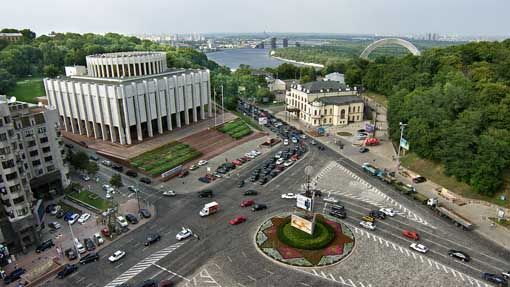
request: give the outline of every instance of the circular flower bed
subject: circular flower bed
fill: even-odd
[[[331,243],[335,236],[335,230],[331,226],[326,223],[319,221],[316,222],[315,229],[313,235],[311,235],[296,228],[291,226],[290,217],[288,222],[280,226],[278,230],[278,239],[289,246],[294,247],[299,249],[314,250],[321,249],[325,247]]]
[[[272,259],[287,264],[295,266],[308,267],[325,266],[337,263],[348,256],[354,247],[355,242],[353,233],[349,228],[338,219],[328,215],[316,214],[316,225],[313,236],[292,227],[290,223],[291,213],[283,213],[266,220],[259,228],[256,234],[256,244],[260,251]]]

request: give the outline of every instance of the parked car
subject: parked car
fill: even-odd
[[[84,181],[89,181],[90,179],[91,178],[87,175],[84,174],[79,177]]]
[[[197,169],[200,167],[198,165],[194,164],[190,166],[189,169],[189,170],[193,170],[192,171]]]
[[[81,258],[79,261],[80,264],[87,264],[89,263],[98,261],[100,259],[100,255],[99,257],[98,253],[92,252],[82,257]]]
[[[138,180],[141,182],[147,184],[151,184],[151,179],[150,179],[146,177],[143,177]]]
[[[60,279],[62,279],[75,272],[78,268],[78,266],[74,264],[67,264],[63,267],[65,268],[57,273],[57,277]]]
[[[40,253],[54,246],[52,239],[50,239],[43,242],[39,245],[36,248],[36,253]]]
[[[374,223],[372,222],[365,221],[361,221],[360,223],[360,227],[361,226],[367,229],[372,230],[372,231],[376,229],[376,227]]]
[[[5,284],[9,284],[21,278],[21,277],[26,271],[26,270],[22,268],[18,268],[14,270],[8,275],[3,279]]]
[[[470,261],[470,256],[466,253],[462,251],[452,249],[448,251],[448,255],[452,257],[456,258],[464,262],[466,262]]]
[[[247,207],[251,206],[255,203],[254,200],[250,199],[246,199],[248,200],[243,200],[240,205],[242,207]]]
[[[419,240],[419,234],[415,231],[403,230],[403,236],[404,236],[413,240]]]
[[[206,197],[211,197],[212,199],[213,195],[213,191],[209,189],[207,189],[199,191],[198,196],[199,197],[201,198]]]
[[[369,149],[365,147],[360,147],[359,149],[359,153],[365,153],[369,151]]]
[[[296,199],[297,197],[297,195],[293,193],[284,193],[286,194],[282,194],[281,197],[283,199]]]
[[[160,234],[154,233],[156,234],[150,234],[146,237],[146,241],[145,241],[144,245],[147,246],[151,245],[159,241],[161,238]]]
[[[174,286],[174,283],[171,281],[166,279],[159,282],[159,287],[170,287]]]
[[[201,160],[197,162],[198,166],[203,166],[207,164],[209,162],[206,160]]]
[[[64,217],[64,213],[65,214],[63,210],[61,210],[57,212],[55,216],[57,217],[55,218],[60,218]]]
[[[428,252],[428,248],[422,244],[414,243],[413,242],[410,246],[410,248],[417,251],[421,253],[426,253]]]
[[[247,220],[246,217],[242,216],[238,216],[228,222],[230,223],[228,224],[233,225],[237,225],[242,223],[246,221]]]
[[[412,179],[413,183],[422,183],[426,181],[426,178],[422,176],[417,176],[419,177],[416,177]]]
[[[101,164],[105,166],[110,167],[112,166],[112,162],[108,160],[103,160],[102,159]]]
[[[51,211],[50,213],[53,215],[55,215],[63,208],[59,205],[55,205]]]
[[[243,195],[248,196],[252,195],[256,195],[259,193],[255,190],[248,190],[244,191]]]
[[[51,213],[52,211],[55,207],[56,206],[58,205],[56,204],[50,204],[45,207],[45,212],[47,213]]]
[[[119,172],[123,172],[123,167],[119,165],[115,164],[112,165],[112,169],[113,169]]]
[[[502,272],[501,274],[504,278],[508,280],[509,278],[510,280],[510,271],[504,271],[506,272]]]
[[[106,227],[105,227],[101,229],[101,234],[103,234],[103,236],[108,237],[110,236],[110,232],[108,228]]]
[[[483,273],[482,276],[483,279],[492,283],[498,284],[500,286],[508,286],[508,284],[507,280],[503,277],[495,274],[487,273]]]
[[[189,171],[187,170],[182,170],[178,175],[179,178],[182,178],[187,176],[188,174],[189,176]]]
[[[108,261],[112,263],[113,263],[123,258],[126,254],[125,252],[121,250],[116,250],[109,258],[108,256]]]
[[[286,145],[290,144],[289,143],[288,139],[284,139],[284,140],[283,144]]]
[[[89,159],[93,161],[98,161],[99,159],[99,157],[95,155],[91,155],[90,154]]]
[[[84,241],[85,249],[86,247],[87,251],[91,251],[95,250],[96,247],[92,239],[88,238],[85,238]]]
[[[128,170],[127,172],[126,170],[126,175],[130,177],[133,177],[134,178],[138,176],[137,172],[132,170]]]
[[[267,209],[267,205],[263,204],[254,204],[252,207],[252,211],[258,211],[262,210]]]
[[[132,224],[137,224],[138,222],[138,218],[133,214],[126,214],[125,217],[128,222]]]
[[[141,217],[146,218],[150,218],[151,216],[151,212],[150,214],[149,210],[142,208],[141,210],[140,208],[140,213]]]
[[[61,228],[61,227],[60,223],[59,223],[55,221],[56,222],[52,222],[48,223],[48,225],[52,230],[56,230]]]
[[[80,215],[78,214],[74,214],[69,218],[68,223],[72,225],[73,224],[79,219]]]
[[[191,229],[182,227],[182,230],[176,235],[176,239],[179,241],[183,240],[193,235],[193,233]]]
[[[142,282],[142,283],[136,286],[137,287],[158,287],[158,284],[156,280],[153,279],[149,279]]]
[[[104,242],[104,240],[99,233],[95,233],[94,235],[93,233],[93,239],[94,241],[98,246],[103,244]]]
[[[81,224],[83,224],[92,216],[88,213],[84,213],[79,217],[78,222]]]
[[[176,195],[175,191],[171,190],[166,190],[168,191],[164,191],[162,194],[163,196],[172,197],[176,196]]]
[[[74,239],[74,245],[78,253],[82,254],[86,252],[86,248],[77,240],[79,239]]]
[[[64,251],[65,256],[67,256],[69,260],[73,260],[77,258],[77,255],[75,251],[73,250],[75,249],[69,248]]]
[[[126,220],[123,216],[117,216],[116,221],[122,228],[124,228],[128,226],[128,222]]]

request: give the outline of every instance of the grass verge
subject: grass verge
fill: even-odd
[[[241,119],[239,118],[224,124],[218,127],[217,128],[218,131],[225,133],[232,137],[232,138],[237,140],[249,135],[253,132],[252,129]]]
[[[25,78],[20,80],[16,82],[15,88],[10,92],[8,96],[14,96],[19,101],[27,102],[36,104],[37,102],[36,97],[44,97],[45,95],[44,85],[41,77],[32,77],[30,78]]]
[[[96,194],[87,190],[81,190],[83,191],[70,193],[66,196],[68,196],[92,206],[103,211],[104,211],[110,207],[111,207],[111,202],[104,199],[100,197]]]
[[[486,196],[478,193],[467,184],[459,181],[452,177],[446,176],[444,173],[444,167],[442,164],[421,158],[417,155],[413,153],[409,153],[409,154],[401,158],[402,165],[410,169],[457,194],[467,198],[486,201],[504,207],[510,208],[510,192],[505,190],[498,192],[492,197]],[[508,172],[503,177],[507,179],[505,186],[508,186],[508,179],[510,176]],[[507,200],[505,201],[501,200],[500,196],[506,194]]]
[[[263,130],[261,126],[249,117],[237,111],[230,111],[233,113],[241,119],[247,124],[253,128],[259,131],[261,131]]]

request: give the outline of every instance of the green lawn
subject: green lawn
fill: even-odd
[[[218,127],[217,129],[221,132],[225,133],[229,135],[236,140],[251,134],[253,132],[252,130],[245,121],[239,118]]]
[[[172,142],[168,144],[144,153],[136,157],[130,159],[131,165],[143,171],[148,173],[152,176],[157,176],[164,172],[184,163],[201,156],[201,153],[188,145],[177,142]]]
[[[279,239],[286,244],[293,247],[301,249],[311,250],[315,250],[324,248],[331,243],[335,236],[335,232],[331,226],[321,221],[317,221],[315,225],[315,229],[313,235],[311,235],[292,226],[291,227],[290,218],[288,223],[281,225],[277,234]]]
[[[38,97],[44,97],[45,95],[44,85],[41,77],[33,77],[31,78],[25,78],[18,81],[17,80],[16,87],[6,96],[11,97],[15,97],[19,101],[27,102],[36,104],[37,102],[35,98]]]
[[[468,184],[457,181],[455,178],[444,175],[444,167],[439,163],[420,158],[415,153],[411,153],[401,158],[401,162],[403,166],[412,170],[438,184],[464,197],[478,200],[482,200],[510,208],[510,193],[507,188],[499,192],[493,197],[482,195],[473,190]],[[506,173],[504,177],[506,180],[505,186],[509,187],[508,182],[510,177],[510,173]],[[500,200],[500,195],[506,194],[508,200],[504,201]]]
[[[110,207],[111,207],[111,202],[100,197],[96,194],[87,190],[83,190],[78,193],[79,192],[73,192],[67,195],[70,197],[88,204],[101,210],[104,211]]]
[[[78,209],[65,203],[61,201],[59,201],[58,204],[59,205],[61,206],[63,211],[65,212],[70,211],[74,213],[81,214],[82,212]]]

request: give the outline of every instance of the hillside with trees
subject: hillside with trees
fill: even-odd
[[[405,134],[411,145],[411,150],[423,158],[442,163],[447,174],[469,184],[473,189],[482,194],[491,195],[501,189],[503,182],[503,172],[510,167],[510,39],[502,42],[482,42],[444,48],[427,50],[419,57],[409,55],[402,58],[388,57],[379,57],[373,63],[360,60],[350,61],[341,68],[346,75],[347,81],[353,84],[363,84],[364,88],[386,95],[389,101],[388,114],[392,139],[397,143],[399,136],[399,122],[407,123]]]

